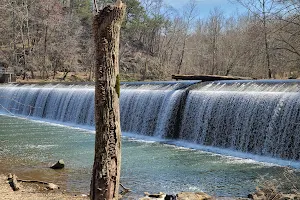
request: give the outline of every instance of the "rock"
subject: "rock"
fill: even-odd
[[[157,194],[151,194],[147,192],[144,193],[145,195],[146,196],[154,198],[162,198],[166,195],[165,194],[161,192]]]
[[[299,200],[300,198],[300,194],[283,194],[281,198],[279,199],[282,200]]]
[[[300,195],[300,192],[299,194],[297,189],[291,189],[291,194],[295,194]]]
[[[270,196],[265,196],[267,195],[261,196],[257,196],[254,194],[252,199],[257,200],[263,200],[267,199],[278,200],[299,200],[300,198],[300,194],[287,194],[277,193],[276,195]]]
[[[55,169],[63,169],[65,164],[64,163],[63,159],[60,159],[57,163],[51,166],[50,168]]]
[[[165,200],[176,200],[176,195],[166,195],[165,198]]]
[[[255,200],[265,200],[268,198],[264,195],[250,194],[249,193],[248,198]]]
[[[166,196],[165,194],[161,192],[157,194],[151,194],[147,192],[143,193],[145,194],[145,197],[139,199],[142,200],[165,200],[165,196]]]
[[[212,198],[212,197],[205,193],[201,192],[182,192],[175,195],[177,196],[177,200],[211,200]]]
[[[57,189],[59,189],[59,186],[52,183],[48,183],[47,185],[46,183],[46,189],[52,190]]]
[[[248,198],[255,200],[266,200],[264,199],[279,200],[281,199],[285,196],[280,192],[276,191],[276,190],[273,186],[269,186],[269,187],[258,188],[257,186],[256,191],[256,192],[248,195]]]

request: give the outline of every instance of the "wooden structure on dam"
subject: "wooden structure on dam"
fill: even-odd
[[[210,75],[182,75],[178,74],[176,75],[172,75],[172,79],[179,80],[201,80],[203,82],[210,81],[227,80],[253,80],[253,78],[249,77],[244,77],[232,76],[228,76]]]

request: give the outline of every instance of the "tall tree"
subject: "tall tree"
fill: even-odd
[[[214,10],[210,12],[210,15],[207,23],[208,39],[210,42],[209,48],[209,52],[211,55],[211,72],[210,72],[212,75],[218,72],[218,56],[219,42],[223,20],[224,19],[223,14],[221,10],[217,8],[214,9]]]
[[[197,9],[197,5],[195,0],[190,0],[186,7],[184,11],[184,18],[183,16],[185,26],[183,28],[184,31],[182,48],[181,49],[178,59],[177,70],[177,74],[180,74],[183,66],[183,63],[186,51],[186,46],[189,34],[190,31],[196,17]]]
[[[275,8],[275,0],[235,0],[238,2],[242,5],[249,10],[249,12],[255,15],[260,21],[262,25],[262,29],[264,45],[265,53],[265,57],[266,65],[265,63],[266,68],[265,70],[268,78],[272,78],[271,60],[270,51],[270,40],[269,42],[270,36],[270,32],[268,29],[268,23],[272,14],[272,12]]]

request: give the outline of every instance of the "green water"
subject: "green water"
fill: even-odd
[[[284,168],[263,164],[249,160],[240,159],[218,155],[190,149],[177,147],[156,142],[151,142],[139,141],[128,138],[123,138],[122,149],[122,175],[121,180],[124,185],[132,189],[134,193],[141,194],[146,191],[153,192],[157,192],[161,191],[169,193],[175,193],[181,191],[205,191],[212,195],[225,196],[244,196],[253,191],[261,178],[279,180],[288,187],[289,183],[284,176],[286,174]],[[94,134],[92,131],[47,123],[5,116],[0,115],[0,173],[14,172],[20,177],[25,179],[36,179],[55,182],[68,191],[75,192],[88,193],[93,159]],[[49,165],[61,158],[65,160],[66,166],[64,170],[56,171],[48,168]],[[299,188],[299,172],[295,172],[293,184]]]

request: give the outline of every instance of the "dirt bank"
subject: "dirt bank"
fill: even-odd
[[[0,175],[0,200],[21,200],[19,199],[26,200],[50,200],[48,199],[55,200],[67,200],[71,199],[80,200],[88,200],[89,198],[85,196],[86,197],[84,197],[80,195],[69,194],[59,190],[54,191],[50,191],[44,190],[42,186],[37,184],[29,183],[20,183],[20,190],[14,192],[8,183],[6,175]]]

